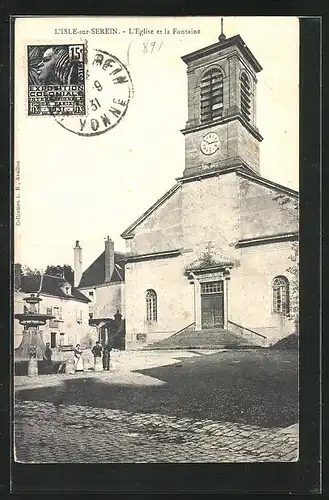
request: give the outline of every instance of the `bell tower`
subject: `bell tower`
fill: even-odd
[[[259,144],[262,139],[256,125],[256,92],[257,80],[256,75],[262,68],[252,53],[239,35],[228,38],[224,35],[222,22],[222,31],[216,43],[181,57],[187,66],[188,94],[188,119],[185,127],[182,131],[185,137],[185,166],[183,178],[215,173],[233,167],[239,167],[255,175],[259,175]]]

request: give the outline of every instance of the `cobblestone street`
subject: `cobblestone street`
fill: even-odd
[[[199,416],[177,413],[169,400],[163,400],[169,393],[159,393],[168,387],[174,391],[176,387],[165,382],[165,374],[159,371],[160,378],[151,375],[152,367],[185,366],[190,376],[186,379],[174,376],[172,383],[185,390],[184,383],[191,385],[191,370],[196,373],[197,362],[202,363],[201,379],[204,373],[204,362],[208,364],[213,375],[221,373],[220,380],[224,383],[223,374],[233,366],[227,363],[236,360],[234,367],[239,366],[238,359],[242,364],[245,355],[255,356],[247,353],[208,352],[198,353],[180,351],[167,353],[123,353],[115,358],[110,372],[53,375],[34,377],[15,377],[15,457],[17,462],[40,463],[71,462],[118,463],[141,463],[156,462],[160,463],[255,462],[290,462],[298,459],[298,424],[265,426],[227,420],[219,417],[211,419],[204,418],[201,410]],[[145,401],[141,399],[141,404],[134,406],[131,398],[142,386],[150,391]],[[145,410],[152,394],[154,407]],[[117,408],[110,407],[121,399],[121,406]],[[167,405],[170,411],[163,411],[162,403]],[[232,406],[234,395],[228,392]],[[137,370],[148,367],[150,372]],[[156,410],[159,399],[161,411]],[[80,391],[77,401],[74,393]],[[275,360],[272,353],[268,360]]]
[[[72,405],[57,407],[50,403],[19,401],[16,406],[15,441],[16,451],[16,460],[22,462],[46,463],[63,462],[120,462],[124,463],[171,462],[191,463],[196,462],[240,462],[273,461],[288,462],[297,460],[298,438],[296,425],[286,429],[269,429],[253,426],[211,421],[211,420],[182,419],[154,414],[136,414],[120,411]]]
[[[298,459],[298,424],[266,427],[239,422],[232,422],[219,418],[215,419],[199,418],[154,410],[142,411],[132,405],[129,398],[126,408],[114,408],[91,404],[87,400],[82,404],[70,399],[56,401],[57,396],[61,398],[68,383],[83,384],[87,391],[96,391],[95,387],[88,384],[102,384],[103,390],[114,391],[119,399],[122,388],[131,387],[148,387],[152,392],[167,385],[164,381],[135,371],[138,367],[171,365],[177,361],[177,353],[151,353],[142,356],[127,354],[112,372],[41,376],[32,378],[16,376],[15,383],[16,398],[15,409],[15,456],[17,462],[40,463],[82,462],[107,463],[172,463],[243,462],[290,462]],[[180,359],[209,359],[206,352],[201,356],[180,352]],[[52,395],[50,400],[26,396],[40,390]],[[218,353],[223,364],[226,358],[242,356],[237,354]],[[196,366],[186,361],[188,367]],[[177,383],[183,383],[183,379],[177,379]]]

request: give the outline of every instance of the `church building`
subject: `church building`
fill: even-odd
[[[218,42],[181,57],[187,67],[188,101],[188,119],[182,133],[185,138],[185,166],[172,188],[122,233],[127,247],[124,282],[126,333],[126,347],[132,349],[164,339],[184,329],[192,329],[201,335],[206,331],[220,332],[227,330],[255,339],[256,344],[269,345],[295,331],[295,324],[292,312],[293,295],[296,291],[296,276],[292,269],[294,257],[298,248],[298,192],[261,177],[259,150],[262,137],[256,123],[257,75],[263,68],[239,35],[227,38],[221,33]]]

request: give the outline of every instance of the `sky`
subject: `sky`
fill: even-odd
[[[15,51],[15,103],[14,115],[15,165],[19,162],[19,174],[20,224],[14,226],[15,242],[15,262],[43,269],[49,264],[73,264],[73,246],[78,239],[83,249],[83,269],[87,268],[104,249],[104,240],[108,234],[115,243],[115,250],[125,251],[125,242],[119,235],[173,185],[184,169],[184,137],[180,131],[185,126],[187,118],[187,89],[186,66],[180,56],[217,42],[220,29],[220,17],[152,18],[105,18],[29,18],[16,20]],[[93,137],[82,137],[64,129],[50,116],[27,116],[27,75],[26,44],[82,43],[87,37],[55,34],[55,30],[68,27],[80,29],[114,27],[125,30],[127,34],[87,36],[88,49],[99,48],[114,54],[128,67],[133,83],[134,93],[124,117],[117,126],[101,135]],[[264,139],[260,145],[260,169],[262,177],[298,190],[299,164],[298,152],[299,92],[299,25],[296,17],[224,17],[224,31],[227,37],[239,34],[260,63],[264,70],[257,75],[257,126]],[[162,34],[129,35],[129,28],[162,30]],[[180,30],[200,30],[200,34],[173,34],[173,28]],[[171,34],[163,34],[165,27]],[[151,42],[156,42],[152,53]]]

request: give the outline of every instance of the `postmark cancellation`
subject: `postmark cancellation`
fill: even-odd
[[[86,93],[87,99],[86,112],[86,116],[76,116],[72,115],[56,116],[56,121],[64,128],[80,136],[89,137],[97,136],[106,132],[117,126],[124,116],[128,108],[130,100],[133,95],[133,85],[129,70],[116,56],[104,50],[97,48],[93,48],[88,55],[88,66],[86,72]]]

